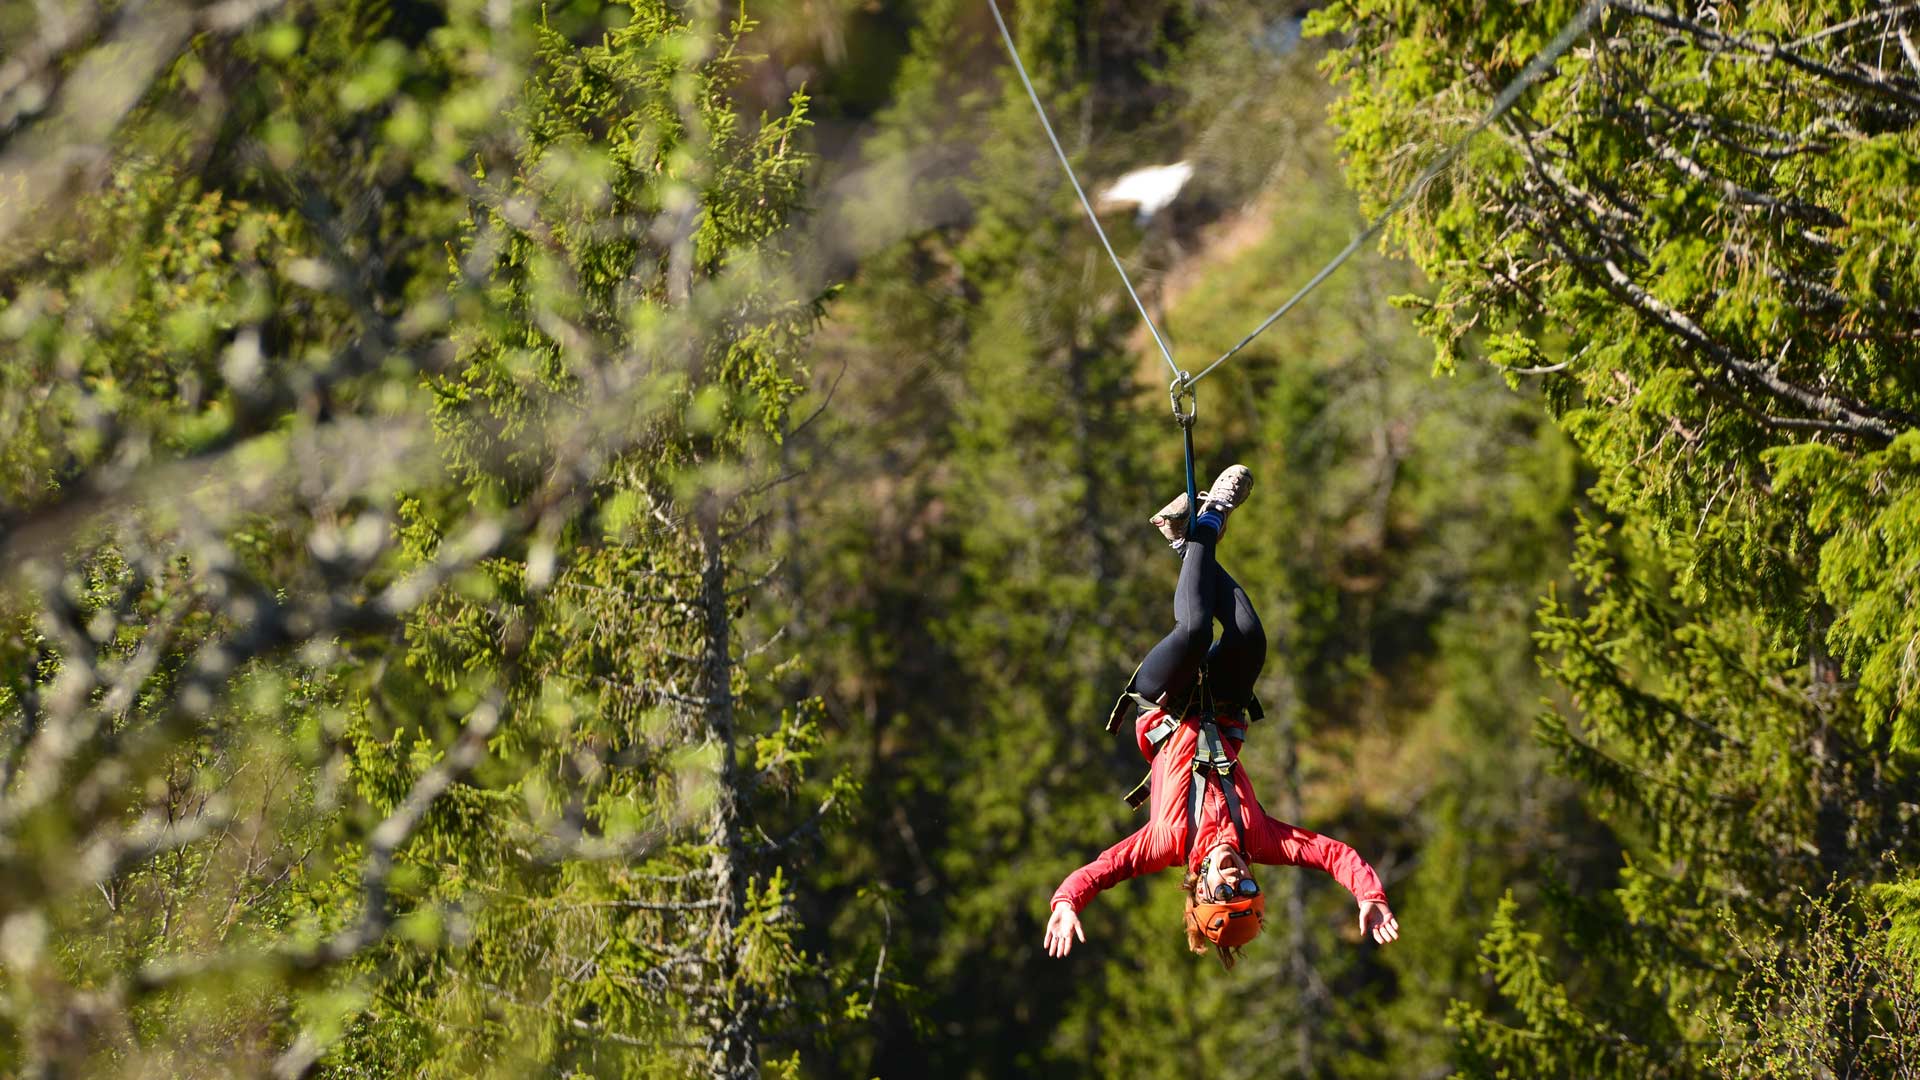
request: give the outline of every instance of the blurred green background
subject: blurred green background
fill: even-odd
[[[1170,623],[1175,563],[1146,519],[1184,485],[1165,367],[1056,163],[981,2],[792,0],[756,4],[244,3],[0,7],[0,132],[0,621],[0,1071],[26,1076],[953,1076],[1247,1074],[1307,1077],[1920,1075],[1914,590],[1920,571],[1915,185],[1920,183],[1920,13],[1895,5],[1614,6],[1556,70],[1334,278],[1199,387],[1200,482],[1236,460],[1255,475],[1220,557],[1253,596],[1272,643],[1244,759],[1269,813],[1350,843],[1379,870],[1404,934],[1389,948],[1361,939],[1344,889],[1309,870],[1268,869],[1269,929],[1231,974],[1185,950],[1174,874],[1116,887],[1084,912],[1087,942],[1059,961],[1038,948],[1053,886],[1141,821],[1120,800],[1142,768],[1132,741],[1100,726],[1133,666]],[[1474,119],[1580,4],[1008,0],[1014,35],[1076,169],[1094,195],[1135,168],[1188,162],[1192,177],[1161,210],[1104,202],[1101,220],[1183,367],[1202,368],[1308,278]]]

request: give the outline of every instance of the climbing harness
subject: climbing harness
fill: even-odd
[[[995,0],[987,2],[1016,69],[1050,142],[1094,229],[1174,375],[1174,414],[1187,431],[1190,507],[1192,502],[1191,412],[1183,416],[1179,401],[1183,394],[1191,402],[1193,386],[1250,344],[1327,279],[1459,157],[1468,143],[1512,106],[1592,25],[1611,0],[1590,0],[1499,94],[1486,112],[1439,157],[1429,164],[1356,238],[1241,340],[1194,376],[1180,369],[1158,327],[1153,322],[1107,238],[1053,130]]]
[[[1226,802],[1228,813],[1240,851],[1245,852],[1246,847],[1242,808],[1231,775],[1236,763],[1225,749],[1218,726],[1212,718],[1198,721],[1199,738],[1191,768],[1191,779],[1189,783],[1188,818],[1189,830],[1185,856],[1189,864],[1198,837],[1201,812],[1209,776],[1218,784]]]
[[[1112,708],[1106,726],[1108,732],[1116,731],[1123,722],[1131,705],[1145,712],[1160,710],[1164,714],[1158,722],[1141,734],[1150,757],[1157,755],[1160,748],[1184,722],[1192,718],[1204,733],[1211,730],[1216,737],[1223,726],[1243,742],[1247,726],[1264,718],[1264,710],[1256,696],[1250,693],[1244,706],[1219,704],[1213,697],[1207,669],[1202,667],[1182,699],[1175,700],[1171,693],[1163,695],[1161,701],[1153,701],[1135,691],[1131,680]],[[1131,808],[1138,809],[1149,798],[1152,769],[1125,797]],[[1206,761],[1217,769],[1219,762],[1228,761],[1222,749],[1217,757],[1209,756]],[[1197,752],[1195,770],[1199,770],[1200,757]]]

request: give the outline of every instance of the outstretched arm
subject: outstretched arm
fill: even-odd
[[[1386,896],[1374,869],[1349,846],[1337,840],[1264,816],[1248,836],[1250,855],[1255,862],[1276,865],[1300,865],[1322,870],[1335,878],[1353,894],[1359,906],[1360,930],[1382,945],[1398,939],[1398,924],[1388,905]]]
[[[1339,841],[1263,815],[1248,832],[1249,855],[1254,862],[1275,865],[1299,865],[1321,870],[1338,880],[1361,904],[1370,901],[1386,902],[1386,897],[1375,870],[1349,846]]]
[[[1051,903],[1056,905],[1062,901],[1069,903],[1075,912],[1081,911],[1101,891],[1130,878],[1162,869],[1171,864],[1177,854],[1170,836],[1150,823],[1107,849],[1099,856],[1067,877],[1052,896]]]
[[[1051,912],[1044,941],[1049,956],[1066,956],[1074,940],[1086,940],[1077,915],[1099,892],[1129,878],[1162,869],[1171,864],[1178,854],[1170,835],[1149,823],[1070,875],[1058,888],[1050,901]]]

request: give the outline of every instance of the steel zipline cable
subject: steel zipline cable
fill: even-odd
[[[1175,362],[1170,349],[1137,293],[1119,258],[1110,243],[1087,196],[1082,188],[1054,131],[1021,59],[1013,38],[995,0],[988,0],[989,6],[1017,73],[1033,105],[1042,126],[1095,232],[1110,258],[1135,306],[1139,311],[1175,378],[1176,384],[1183,384],[1187,378]]]
[[[1338,254],[1244,338],[1186,382],[1189,388],[1242,350],[1314,290],[1388,223],[1394,215],[1407,206],[1429,183],[1456,160],[1470,142],[1517,101],[1521,94],[1548,70],[1588,30],[1611,0],[1590,0],[1501,92],[1486,113],[1439,157],[1427,166],[1405,190]]]
[[[1318,287],[1415,198],[1436,177],[1458,158],[1471,141],[1504,113],[1586,32],[1612,0],[1590,0],[1499,94],[1486,112],[1427,167],[1355,238],[1251,332],[1197,374],[1190,376],[1180,369],[1162,335],[1145,308],[1076,177],[1027,74],[1011,34],[995,0],[987,2],[1017,72],[1046,133],[1096,233],[1175,377],[1171,390],[1176,418],[1190,431],[1193,413],[1180,410],[1181,397],[1191,398],[1194,385],[1245,348]],[[1189,447],[1189,489],[1192,485],[1191,451]]]

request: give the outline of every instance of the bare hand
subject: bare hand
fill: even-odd
[[[1045,932],[1045,949],[1050,956],[1057,958],[1066,956],[1070,952],[1074,939],[1084,942],[1085,938],[1079,919],[1071,904],[1061,900],[1054,907]]]
[[[1363,936],[1370,934],[1377,943],[1383,945],[1397,940],[1399,933],[1397,920],[1386,904],[1378,901],[1363,901],[1360,906],[1359,923]]]

